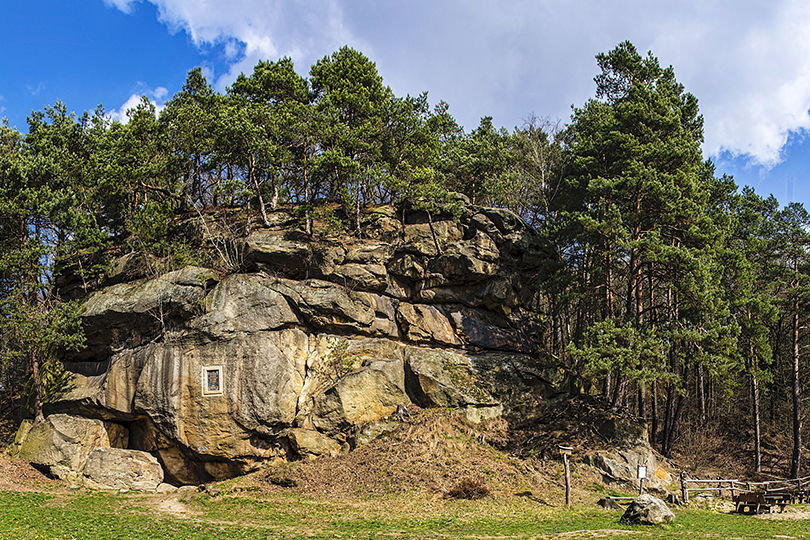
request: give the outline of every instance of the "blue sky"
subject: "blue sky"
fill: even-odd
[[[428,90],[433,101],[445,99],[460,122],[471,128],[482,115],[493,115],[497,124],[513,128],[531,115],[567,121],[571,105],[580,105],[593,94],[594,55],[627,38],[675,67],[679,80],[699,98],[706,123],[705,155],[716,161],[718,171],[781,199],[810,203],[810,139],[805,135],[810,123],[810,2],[795,0],[683,0],[678,3],[648,0],[408,0],[32,0],[0,3],[3,51],[0,55],[0,115],[24,130],[26,115],[60,99],[75,111],[91,110],[100,103],[117,118],[143,94],[159,105],[180,87],[188,70],[200,64],[216,87],[223,89],[241,70],[248,70],[260,59],[291,55],[302,73],[317,59],[348,43],[374,59],[387,82],[399,94]]]

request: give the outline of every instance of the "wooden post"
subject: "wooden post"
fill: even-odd
[[[563,457],[565,477],[565,496],[566,506],[571,507],[571,480],[569,458],[567,454],[564,454]]]
[[[689,501],[688,488],[685,471],[682,470],[680,474],[682,501],[684,505],[687,505]]]
[[[565,503],[567,507],[571,507],[571,480],[569,456],[574,448],[560,445],[559,449],[563,459],[565,482]]]
[[[718,497],[721,498],[722,498],[723,491],[722,486],[722,477],[720,476],[718,476]]]

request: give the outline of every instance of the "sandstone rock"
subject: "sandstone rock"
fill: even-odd
[[[156,492],[162,494],[168,494],[173,493],[178,491],[178,488],[170,484],[164,483],[160,483],[155,489]]]
[[[330,280],[349,288],[365,290],[379,293],[383,292],[388,288],[387,273],[385,266],[377,264],[363,263],[351,263],[336,266],[327,277]]]
[[[247,256],[248,261],[254,264],[258,264],[294,277],[306,276],[312,262],[312,251],[308,236],[298,233],[281,233],[270,231],[258,231],[249,235],[246,240]]]
[[[285,433],[293,449],[300,457],[311,458],[319,456],[335,456],[339,454],[341,450],[341,445],[332,439],[317,431],[300,428],[290,428]]]
[[[134,281],[146,277],[149,273],[148,264],[143,254],[135,252],[131,252],[115,259],[107,275],[106,284],[115,284]]]
[[[87,376],[77,373],[73,375],[67,386],[67,390],[56,403],[48,407],[77,415],[85,414],[109,420],[130,421],[138,417],[133,408],[134,400],[138,379],[146,362],[156,349],[157,345],[148,343],[147,345],[124,350],[111,356],[102,374]],[[75,364],[65,363],[66,368],[70,369]]]
[[[18,456],[20,452],[20,448],[23,442],[34,425],[34,421],[26,419],[22,421],[9,448],[9,453],[13,456]]]
[[[456,333],[463,337],[466,342],[486,349],[522,352],[531,352],[530,344],[516,331],[508,327],[505,321],[497,321],[500,325],[496,323],[496,318],[481,311],[461,306],[450,308],[450,315]]]
[[[318,230],[311,236],[292,230],[295,217],[285,211],[271,212],[269,225],[244,236],[246,270],[220,279],[210,270],[192,267],[133,282],[141,270],[135,254],[119,259],[105,287],[85,298],[83,317],[89,347],[65,357],[65,366],[74,373],[66,393],[49,405],[49,410],[125,423],[130,428],[128,444],[110,427],[106,436],[131,449],[151,452],[163,466],[166,482],[200,484],[242,473],[265,463],[303,456],[327,455],[370,440],[400,425],[389,418],[400,404],[457,408],[474,422],[504,414],[519,419],[546,397],[558,396],[559,375],[520,351],[531,351],[524,306],[534,304],[533,273],[544,261],[541,241],[511,211],[468,208],[458,217],[385,206],[370,209],[360,218],[364,237]],[[216,232],[191,221],[188,237],[200,240]],[[69,465],[55,464],[67,474],[77,474]]]
[[[83,474],[88,485],[104,489],[121,489],[154,490],[163,482],[163,470],[157,460],[149,454],[141,451],[116,448],[96,448],[90,454],[83,470]]]
[[[237,274],[228,277],[218,284],[205,299],[206,314],[191,322],[190,326],[217,337],[228,337],[238,332],[254,332],[284,328],[301,324],[284,296],[272,288],[272,279],[256,274]]]
[[[216,274],[208,269],[190,266],[149,280],[110,286],[91,294],[82,307],[82,318],[90,354],[99,355],[114,344],[117,348],[138,346],[144,343],[151,337],[198,311],[206,290],[218,279]]]
[[[217,281],[217,275],[210,269],[191,266],[145,281],[115,285],[92,294],[84,304],[82,316],[86,318],[104,317],[116,314],[132,314],[145,313],[163,307],[165,312],[176,309],[183,313],[191,312],[202,297],[206,288]]]
[[[423,279],[426,274],[426,270],[419,258],[409,253],[402,253],[392,258],[387,267],[390,273],[401,278],[414,282]]]
[[[439,309],[433,306],[416,304],[400,303],[398,308],[397,317],[403,332],[403,337],[411,341],[420,342],[434,342],[452,345],[458,345],[462,343],[448,319]]]
[[[665,523],[671,523],[675,518],[675,516],[662,500],[648,494],[644,494],[633,500],[621,518],[621,523],[630,524],[655,525]]]
[[[602,475],[605,482],[634,488],[638,486],[638,466],[642,465],[647,467],[648,475],[644,485],[647,490],[663,495],[668,494],[667,487],[672,480],[670,474],[660,466],[655,455],[647,445],[640,445],[630,448],[618,448],[612,451],[599,451],[588,458],[589,463]]]
[[[431,259],[429,265],[429,271],[441,274],[445,279],[445,283],[457,284],[462,283],[476,283],[495,276],[498,270],[498,263],[500,256],[497,246],[485,233],[477,232],[473,238],[450,246],[446,251]]]
[[[44,421],[32,426],[20,444],[20,456],[33,464],[49,468],[53,475],[62,478],[72,477],[73,473],[82,471],[90,453],[97,447],[110,447],[111,439],[106,425],[102,421],[60,414],[54,414],[47,417]],[[120,442],[123,428],[109,428],[116,433],[111,442]]]
[[[476,409],[489,409],[482,413],[485,418],[499,415],[502,410],[502,404],[482,388],[476,376],[469,356],[458,352],[436,349],[424,349],[413,347],[406,349],[406,384],[416,403],[424,407],[451,407],[463,409],[472,420],[480,419],[481,414],[476,414]]]
[[[274,455],[272,447],[264,447],[258,439],[252,438],[253,433],[273,433],[272,426],[292,423],[295,418],[298,398],[303,386],[308,350],[308,339],[305,333],[296,329],[285,329],[275,332],[238,334],[230,340],[205,343],[165,343],[155,347],[139,378],[135,399],[135,409],[150,418],[165,435],[200,454],[226,457]],[[203,368],[221,368],[221,391],[210,395],[203,394]]]
[[[327,281],[313,279],[301,282],[280,279],[273,282],[272,287],[284,296],[299,309],[307,323],[320,331],[354,331],[360,333],[396,336],[393,321],[388,317],[393,317],[391,301],[370,293],[353,291]]]
[[[367,242],[356,245],[347,247],[345,258],[345,263],[353,263],[367,265],[375,265],[384,266],[390,258],[393,252],[392,248],[390,243]]]
[[[406,224],[404,242],[401,248],[404,251],[427,256],[435,256],[450,245],[460,241],[463,237],[463,232],[457,223],[450,221],[438,221],[431,224],[429,223]]]
[[[395,412],[397,405],[411,402],[403,389],[396,384],[381,370],[369,367],[349,374],[339,379],[337,383],[317,398],[314,409],[313,424],[319,429],[332,433],[387,417]]]

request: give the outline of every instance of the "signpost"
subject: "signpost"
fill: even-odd
[[[644,481],[647,477],[647,469],[646,465],[638,465],[637,472],[637,476],[639,480],[639,495],[643,494],[643,489]]]
[[[571,481],[569,457],[573,453],[573,448],[568,446],[559,445],[559,451],[563,458],[565,482],[565,496],[566,506],[571,507]]]

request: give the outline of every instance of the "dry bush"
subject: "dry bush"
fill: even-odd
[[[462,479],[447,491],[446,496],[453,499],[467,499],[471,500],[485,498],[491,493],[483,480],[479,478],[474,478],[468,477]]]

